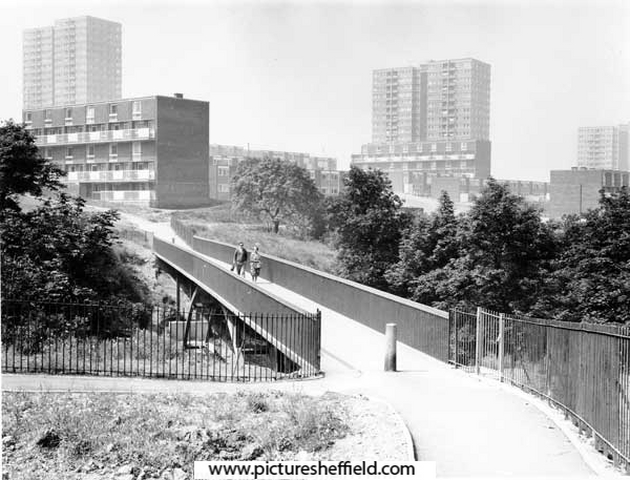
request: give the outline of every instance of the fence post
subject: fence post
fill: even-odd
[[[386,349],[384,367],[384,371],[396,371],[396,327],[397,327],[395,323],[387,323],[386,326]]]
[[[481,307],[477,307],[476,322],[476,339],[475,362],[475,370],[477,375],[481,374],[480,373],[481,349],[482,336],[482,332]]]
[[[504,379],[503,376],[504,354],[504,323],[505,321],[503,313],[499,313],[499,348],[498,357],[499,377],[502,383]]]
[[[454,340],[454,363],[456,369],[458,366],[458,331],[457,316],[458,314],[456,310],[453,310],[453,318]]]

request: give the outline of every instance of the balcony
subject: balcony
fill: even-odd
[[[101,143],[140,140],[155,139],[155,130],[151,128],[139,128],[138,129],[110,130],[63,134],[36,136],[36,144],[39,146],[52,144],[57,145],[93,143]]]
[[[93,192],[91,197],[95,200],[119,202],[149,202],[155,200],[155,190],[115,190],[113,191],[107,191]]]
[[[155,170],[144,169],[146,170],[118,170],[94,171],[68,172],[67,179],[68,182],[80,182],[84,183],[95,182],[109,182],[132,181],[147,181],[155,179]]]

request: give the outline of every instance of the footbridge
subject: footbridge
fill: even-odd
[[[328,386],[338,377],[340,383],[333,388],[342,391],[368,393],[388,400],[404,417],[414,438],[417,459],[438,461],[438,476],[553,476],[584,479],[605,471],[605,457],[628,470],[630,454],[629,349],[630,331],[603,327],[593,328],[507,317],[491,312],[462,315],[426,306],[270,255],[263,255],[262,280],[255,284],[230,272],[234,246],[198,236],[188,227],[171,220],[172,241],[155,240],[155,251],[158,258],[219,298],[234,311],[254,311],[284,309],[299,313],[321,311],[321,353]],[[391,322],[397,323],[399,374],[383,374],[385,324]],[[589,447],[592,457],[585,453],[584,444],[569,435],[569,430],[560,420],[551,420],[555,411],[571,421],[577,430],[591,437],[595,448]],[[535,393],[560,410],[552,409],[519,389]],[[348,380],[348,372],[361,379],[356,385]],[[577,357],[580,369],[571,367]]]
[[[153,241],[153,247],[159,268],[173,276],[177,283],[177,312],[182,311],[180,300],[180,290],[186,292],[189,299],[184,330],[179,328],[182,332],[182,342],[193,343],[206,336],[207,326],[200,322],[193,322],[195,308],[200,306],[207,310],[208,305],[218,305],[223,310],[236,348],[239,326],[250,329],[269,343],[278,352],[285,363],[293,364],[298,368],[284,367],[285,370],[299,370],[302,376],[316,375],[320,370],[320,357],[321,327],[320,315],[318,311],[309,312],[282,299],[237,275],[224,266],[188,248],[174,244],[156,237]]]

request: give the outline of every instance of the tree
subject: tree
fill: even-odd
[[[562,226],[562,252],[553,265],[553,271],[544,285],[544,291],[536,304],[532,309],[532,314],[540,316],[552,316],[558,319],[570,321],[613,322],[625,323],[630,321],[630,194],[625,186],[618,194],[608,195],[602,191],[598,208],[590,210],[581,216],[567,217]]]
[[[402,211],[402,202],[398,196],[393,193],[389,179],[379,170],[364,170],[352,166],[344,182],[344,189],[339,197],[329,209],[330,225],[335,232],[338,251],[339,272],[342,276],[373,287],[388,290],[388,284],[384,276],[389,267],[398,260],[398,251],[402,232],[410,222],[410,217]]]
[[[8,209],[17,210],[21,209],[15,199],[20,195],[29,194],[40,197],[45,189],[52,190],[58,190],[63,187],[59,179],[65,172],[47,161],[40,155],[33,136],[24,127],[10,120],[0,124],[0,213]]]
[[[232,200],[234,207],[261,216],[272,224],[274,233],[278,233],[281,222],[290,223],[310,218],[320,205],[322,195],[305,169],[291,162],[278,159],[266,158],[262,160],[247,159],[239,164],[237,171],[232,180]]]
[[[449,233],[444,237],[449,248],[440,250],[440,262],[444,266],[435,268],[415,280],[414,299],[431,304],[440,308],[461,307],[470,308],[478,306],[502,312],[527,311],[535,301],[550,263],[556,253],[557,243],[551,229],[542,222],[539,212],[520,197],[510,193],[508,187],[490,179],[487,186],[476,200],[468,215],[460,219],[455,234],[451,220],[447,222]]]
[[[432,271],[446,266],[452,258],[457,258],[459,247],[459,239],[457,235],[459,224],[454,211],[454,205],[447,192],[443,191],[440,196],[438,210],[430,216],[419,215],[404,233],[399,248],[399,261],[388,270],[386,277],[393,290],[398,294],[419,301],[420,292],[416,292],[417,286],[423,283],[420,278]],[[427,303],[431,303],[436,298],[428,299],[424,295],[422,300]]]
[[[84,212],[85,200],[60,193],[47,198],[26,212],[19,208],[19,195],[27,193],[41,197],[45,190],[58,190],[62,186],[59,182],[60,170],[40,156],[29,132],[23,127],[7,121],[2,128],[0,167],[2,173],[3,207],[0,211],[0,250],[2,293],[4,298],[45,301],[112,301],[117,303],[144,302],[148,295],[147,288],[122,261],[114,243],[116,239],[114,224],[119,215],[113,210],[96,213]]]
[[[528,205],[522,197],[510,193],[509,187],[491,179],[488,184],[473,206],[470,213],[470,228],[466,248],[474,269],[475,283],[478,287],[476,302],[480,306],[505,312],[518,311],[526,311],[533,302],[545,271],[549,262],[554,258],[556,251],[556,241],[550,229],[542,222],[540,213],[534,206]]]

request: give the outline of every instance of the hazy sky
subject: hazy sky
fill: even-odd
[[[55,19],[89,14],[123,24],[123,97],[183,92],[186,97],[210,101],[210,138],[212,143],[246,145],[337,156],[341,167],[347,168],[351,153],[359,153],[361,145],[371,140],[371,75],[373,69],[420,64],[425,60],[470,57],[492,64],[491,110],[492,172],[497,178],[547,180],[549,169],[568,168],[576,163],[578,126],[612,125],[630,121],[630,0],[570,1],[465,1],[343,2],[339,1],[233,2],[228,3],[180,1],[146,2],[80,1],[0,1],[0,43],[3,47],[0,68],[0,118],[21,118],[22,92],[22,29],[53,24]]]

